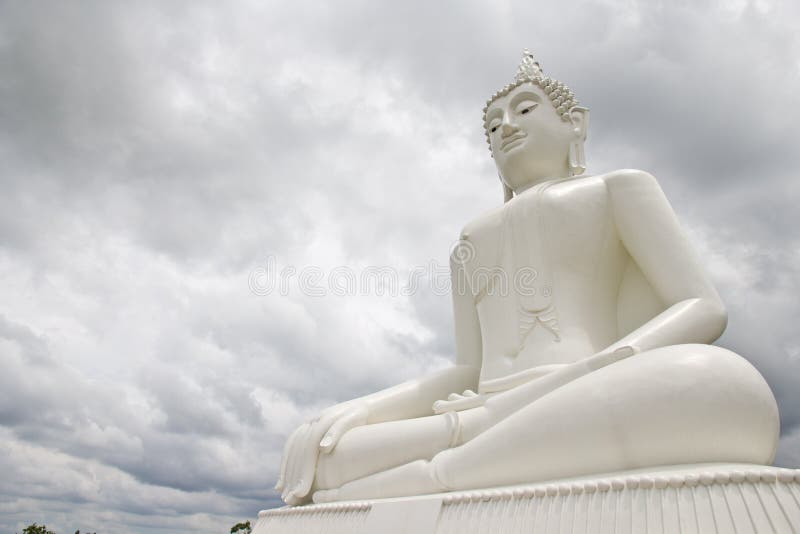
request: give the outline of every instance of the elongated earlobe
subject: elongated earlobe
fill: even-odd
[[[571,121],[574,127],[573,132],[576,138],[569,144],[569,153],[568,160],[570,175],[575,176],[582,174],[586,171],[586,163],[584,149],[584,145],[587,134],[589,115],[589,109],[579,106],[575,106],[570,110],[569,115]]]
[[[569,167],[571,176],[576,176],[582,174],[586,171],[586,164],[584,152],[584,144],[582,140],[576,140],[571,142],[569,148]]]

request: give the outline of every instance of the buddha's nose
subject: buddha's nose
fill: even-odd
[[[507,113],[503,118],[501,125],[501,133],[503,137],[510,135],[517,131],[518,127],[511,120]]]

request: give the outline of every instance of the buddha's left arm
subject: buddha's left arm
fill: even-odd
[[[681,229],[674,213],[655,179],[642,171],[624,170],[605,176],[615,224],[621,241],[665,306],[663,311],[600,352],[563,367],[535,380],[525,383],[486,399],[485,407],[490,414],[489,421],[498,421],[562,386],[605,366],[630,356],[637,352],[672,345],[690,343],[711,343],[720,336],[726,325],[726,313],[717,293],[704,274],[696,254]]]
[[[727,314],[718,294],[704,273],[697,254],[684,234],[670,205],[654,177],[642,171],[624,170],[607,175],[606,182],[615,224],[621,241],[665,306],[663,311],[613,344],[610,350],[628,345],[644,350],[670,345],[688,343],[711,343],[721,335],[727,323]]]

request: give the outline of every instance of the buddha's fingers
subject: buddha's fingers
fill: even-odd
[[[335,420],[335,415],[324,415],[317,421],[312,424],[307,433],[304,440],[302,454],[298,459],[297,470],[297,482],[293,492],[298,498],[305,498],[309,493],[315,477],[317,464],[320,448],[319,444],[323,437]]]
[[[282,497],[285,501],[289,491],[294,486],[293,473],[293,469],[298,452],[297,450],[308,423],[304,423],[298,427],[287,441],[284,461],[285,467],[281,476],[282,480]]]
[[[284,498],[284,502],[291,506],[298,506],[304,503],[304,499],[297,497],[294,492],[288,492]]]
[[[297,437],[303,427],[304,426],[299,426],[287,439],[284,448],[280,468],[278,480],[274,488],[276,491],[281,492],[285,486],[285,484],[287,473],[287,467],[288,461],[296,442]]]
[[[441,414],[454,411],[462,411],[481,406],[485,403],[487,396],[480,394],[474,394],[471,396],[461,396],[454,400],[441,400],[434,402],[433,407],[432,407],[435,414]]]
[[[329,429],[320,443],[320,450],[324,453],[330,453],[344,434],[352,428],[366,424],[369,416],[368,408],[364,405],[357,405],[334,422]]]
[[[296,488],[299,482],[299,465],[307,444],[308,433],[311,427],[311,423],[305,423],[299,427],[297,431],[293,434],[294,438],[292,446],[290,448],[290,454],[287,463],[286,473],[284,477],[284,490],[281,498],[288,504],[292,504],[291,501]]]

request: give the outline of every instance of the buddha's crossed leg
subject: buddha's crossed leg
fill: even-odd
[[[585,474],[611,472],[650,466],[711,462],[770,463],[775,453],[779,426],[777,405],[764,379],[747,361],[730,351],[709,345],[678,345],[647,351],[583,376],[553,391],[498,420],[493,420],[492,398],[485,406],[453,414],[359,427],[348,432],[330,455],[320,459],[316,501],[390,497],[525,483]]]

